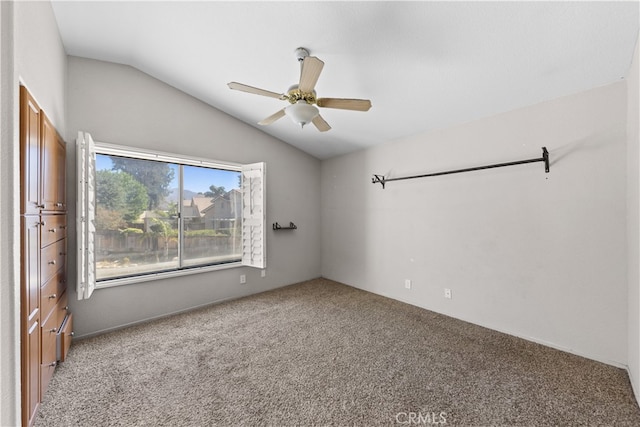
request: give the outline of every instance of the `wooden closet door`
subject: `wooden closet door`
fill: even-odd
[[[56,188],[56,204],[55,211],[67,212],[66,199],[66,145],[56,131],[56,148],[55,152],[56,158],[57,171],[55,188]]]
[[[21,324],[21,349],[22,355],[21,359],[22,405],[23,425],[31,425],[40,401],[40,364],[41,344],[40,305],[40,279],[39,275],[40,253],[40,217],[36,215],[21,216],[21,310],[20,314]]]
[[[39,183],[40,171],[40,108],[25,88],[21,85],[20,90],[20,101],[21,105],[20,120],[21,164],[21,214],[38,214],[40,211],[40,187]]]
[[[27,352],[27,357],[24,363],[23,371],[28,372],[28,381],[23,389],[23,425],[32,426],[40,403],[40,333],[41,329],[40,324],[36,321],[28,332],[27,342],[24,346]]]
[[[60,177],[64,172],[64,163],[60,163],[61,153],[62,147],[56,131],[45,114],[41,112],[41,138],[42,142],[41,149],[41,174],[40,199],[44,211],[53,211],[62,210],[64,206],[63,202],[60,198],[58,187],[60,181]]]

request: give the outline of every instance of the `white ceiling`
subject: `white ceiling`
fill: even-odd
[[[53,1],[53,8],[67,54],[131,65],[229,114],[319,158],[324,159],[434,129],[446,127],[607,84],[627,76],[639,28],[639,2],[311,2],[180,2],[137,2]],[[293,51],[301,45],[326,63],[316,86],[318,97],[370,98],[374,106],[367,112],[321,109],[321,114],[333,129],[320,134],[312,125],[300,130],[287,116],[265,128],[255,123],[287,105],[285,101],[230,90],[225,84],[235,81],[280,93],[299,80],[299,67]]]

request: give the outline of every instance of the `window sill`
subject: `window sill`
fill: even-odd
[[[227,263],[209,266],[195,267],[183,270],[169,271],[156,273],[152,273],[131,277],[104,280],[96,283],[95,290],[100,289],[126,285],[130,285],[155,280],[159,280],[184,276],[215,271],[224,270],[232,268],[242,267],[243,265],[241,261]]]

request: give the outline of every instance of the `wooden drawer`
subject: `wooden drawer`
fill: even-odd
[[[70,347],[73,335],[73,317],[71,312],[64,319],[60,330],[57,337],[57,360],[63,363]]]
[[[60,298],[58,303],[55,308],[57,319],[57,324],[62,325],[66,316],[69,314],[68,301],[68,293],[63,291],[62,295]]]
[[[56,341],[58,329],[57,320],[57,316],[51,315],[43,322],[41,332],[41,353],[40,376],[40,398],[42,399],[57,364],[56,345]]]
[[[63,269],[66,259],[66,239],[62,239],[48,246],[41,251],[41,284],[47,283],[52,276],[59,270]]]
[[[66,237],[67,221],[67,215],[41,215],[41,247],[43,248],[57,241]]]
[[[65,276],[64,271],[60,271],[53,277],[41,288],[40,295],[40,309],[42,318],[48,318],[54,307],[60,300],[61,295],[64,290],[63,286],[65,285]]]

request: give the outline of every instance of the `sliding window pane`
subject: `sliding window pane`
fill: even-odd
[[[183,266],[207,265],[241,260],[241,211],[240,172],[234,171],[193,166],[183,166],[183,189],[182,207],[183,229]]]
[[[116,156],[96,154],[96,274],[97,280],[131,276],[147,273],[179,268],[178,243],[178,165],[174,164]]]

